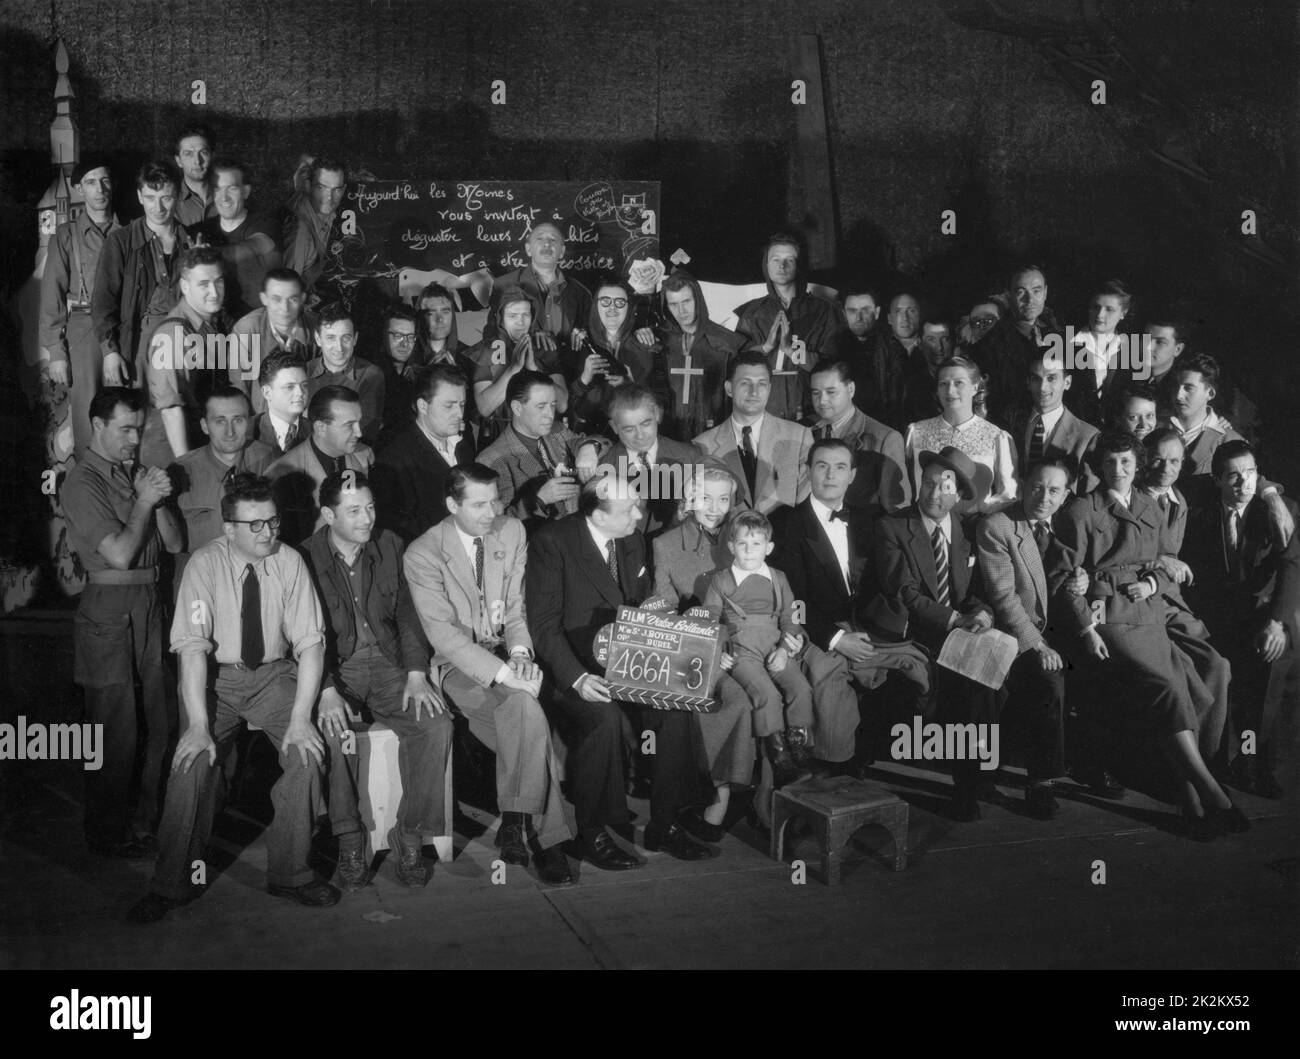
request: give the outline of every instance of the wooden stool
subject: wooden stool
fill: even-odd
[[[784,832],[786,825],[794,818],[801,817],[812,822],[822,850],[822,877],[827,886],[839,883],[843,849],[854,832],[865,825],[876,824],[888,829],[894,840],[894,871],[901,871],[906,867],[908,827],[908,805],[897,796],[872,784],[843,776],[786,786],[773,792],[773,803],[770,852],[773,859],[783,860]]]

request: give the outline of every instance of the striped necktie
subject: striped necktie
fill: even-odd
[[[1033,429],[1028,448],[1028,463],[1032,464],[1043,459],[1045,445],[1045,424],[1042,414],[1036,414],[1034,418]]]
[[[946,541],[940,527],[936,525],[931,536],[931,540],[934,557],[938,590],[938,602],[945,606],[951,606],[948,552]]]

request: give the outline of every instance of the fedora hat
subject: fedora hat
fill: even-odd
[[[967,500],[978,500],[980,491],[976,484],[980,477],[978,467],[970,457],[953,446],[946,446],[937,453],[929,451],[922,452],[919,457],[922,472],[932,464],[938,464],[945,469],[952,471],[956,478],[960,495]]]

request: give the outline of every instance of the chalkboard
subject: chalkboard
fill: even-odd
[[[621,606],[609,638],[605,676],[612,695],[618,700],[645,704],[661,709],[711,712],[717,707],[713,692],[719,678],[719,626],[708,620]]]
[[[659,256],[660,192],[658,182],[608,181],[460,181],[411,179],[382,181],[360,180],[349,190],[341,207],[342,234],[331,247],[321,285],[348,303],[399,296],[399,277],[407,291],[424,273],[441,272],[464,281],[451,284],[468,310],[486,302],[486,274],[499,275],[527,263],[522,243],[534,226],[545,221],[557,224],[566,240],[566,256],[561,267],[586,282],[603,272],[624,272],[630,261]]]

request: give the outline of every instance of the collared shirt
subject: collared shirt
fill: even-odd
[[[952,523],[951,514],[947,515],[941,523],[936,522],[922,512],[921,517],[927,536],[932,538],[935,527],[938,526],[944,538],[946,546],[950,552],[952,541]]]
[[[194,552],[185,568],[177,600],[177,608],[171,630],[171,649],[178,654],[214,654],[218,664],[236,664],[242,661],[241,620],[243,588],[247,562],[234,556],[228,539],[222,536]],[[262,625],[265,647],[263,662],[281,659],[290,649],[296,658],[313,645],[324,642],[324,619],[313,583],[303,560],[295,550],[281,543],[274,552],[252,563],[259,580]]]
[[[371,565],[367,550],[377,546],[373,540],[361,545],[350,564],[337,547],[333,535],[328,536],[330,550],[338,567],[344,574],[352,595],[357,648],[376,643],[378,639],[368,621],[364,600],[368,599],[371,588]]]
[[[187,480],[176,501],[187,527],[187,549],[191,552],[223,534],[220,503],[228,477],[245,471],[262,474],[275,455],[263,442],[253,441],[237,454],[233,464],[228,465],[217,456],[210,444],[191,451],[177,461],[177,466],[183,469]]]
[[[330,456],[322,451],[317,444],[314,436],[310,436],[308,442],[312,451],[327,477],[331,475],[340,474],[346,469],[346,455]]]
[[[1119,337],[1113,333],[1099,336],[1090,332],[1083,332],[1075,336],[1075,345],[1085,347],[1090,358],[1089,365],[1092,369],[1095,389],[1100,391],[1104,383],[1108,372],[1114,368],[1117,353],[1119,349]]]
[[[559,334],[563,329],[563,312],[560,302],[567,283],[562,271],[557,268],[555,278],[549,287],[545,286],[534,268],[530,265],[528,269],[536,283],[538,291],[543,295],[544,299],[539,322],[543,330],[553,335]]]
[[[39,343],[50,352],[53,361],[66,361],[68,352],[64,332],[69,313],[68,300],[88,311],[93,291],[97,265],[108,235],[122,226],[114,214],[102,226],[95,224],[84,209],[75,220],[59,226],[50,242],[41,283],[39,326]]]
[[[1127,494],[1121,494],[1114,490],[1108,488],[1107,493],[1108,497],[1117,502],[1126,509],[1130,507],[1131,493]]]
[[[415,421],[418,428],[423,435],[437,450],[449,467],[454,467],[457,463],[456,450],[462,440],[462,435],[454,435],[448,438],[438,438],[427,429],[421,419],[417,417]]]
[[[589,517],[585,522],[589,533],[596,546],[598,552],[604,561],[608,562],[607,542],[615,539],[606,535],[596,527]]]
[[[89,447],[68,475],[62,488],[60,498],[69,532],[69,544],[78,554],[87,572],[100,572],[114,568],[99,552],[98,547],[107,536],[120,532],[128,522],[136,501],[131,469],[122,464],[111,462]],[[149,529],[140,548],[129,564],[129,569],[145,569],[156,567],[161,548],[155,515],[151,514]]]
[[[484,540],[484,553],[486,558],[486,542],[483,536],[475,537],[464,532],[458,525],[454,525],[455,531],[466,553],[471,571],[476,572],[477,554],[476,540]]]
[[[203,355],[198,358],[203,367],[186,368],[186,337],[190,335],[206,336],[218,334],[222,317],[220,313],[210,319],[204,319],[182,297],[150,339],[145,371],[151,405],[159,410],[181,406],[198,409],[198,398],[193,384],[201,374],[208,373],[206,352],[209,347],[205,342]]]
[[[753,449],[756,455],[759,444],[760,432],[766,417],[765,412],[756,422],[750,425],[750,436]],[[730,423],[734,433],[736,446],[738,451],[743,451],[743,433],[744,427],[732,416]]]
[[[748,571],[741,569],[737,564],[733,563],[730,569],[738,588],[748,577],[757,576],[773,581],[771,571],[767,564],[764,561],[758,568]]]
[[[186,180],[181,180],[174,206],[174,215],[181,225],[189,228],[199,224],[206,219],[217,216],[214,198],[210,187],[205,184],[206,198],[194,191]]]
[[[1057,409],[1044,413],[1034,413],[1041,416],[1043,422],[1044,436],[1044,441],[1049,438],[1063,415],[1065,410],[1064,405],[1058,405]],[[1030,424],[1032,425],[1033,418],[1031,415]]]
[[[1176,416],[1170,417],[1170,424],[1179,434],[1185,445],[1189,446],[1207,429],[1225,430],[1228,425],[1213,409],[1207,407],[1205,415],[1201,421],[1193,426],[1185,428]]]
[[[285,450],[285,441],[291,424],[281,419],[274,413],[268,410],[267,415],[277,440],[277,444],[281,450]],[[297,421],[296,426],[298,437],[302,437],[305,427],[304,418],[300,416]]]
[[[647,467],[654,467],[656,464],[659,442],[657,438],[656,441],[647,449],[642,452],[636,452],[629,449],[628,453],[630,464],[640,467],[643,456]]]
[[[818,521],[827,535],[834,550],[847,587],[851,588],[849,577],[849,548],[847,523],[840,519],[831,519],[832,509],[813,496],[809,496],[810,505]]]

